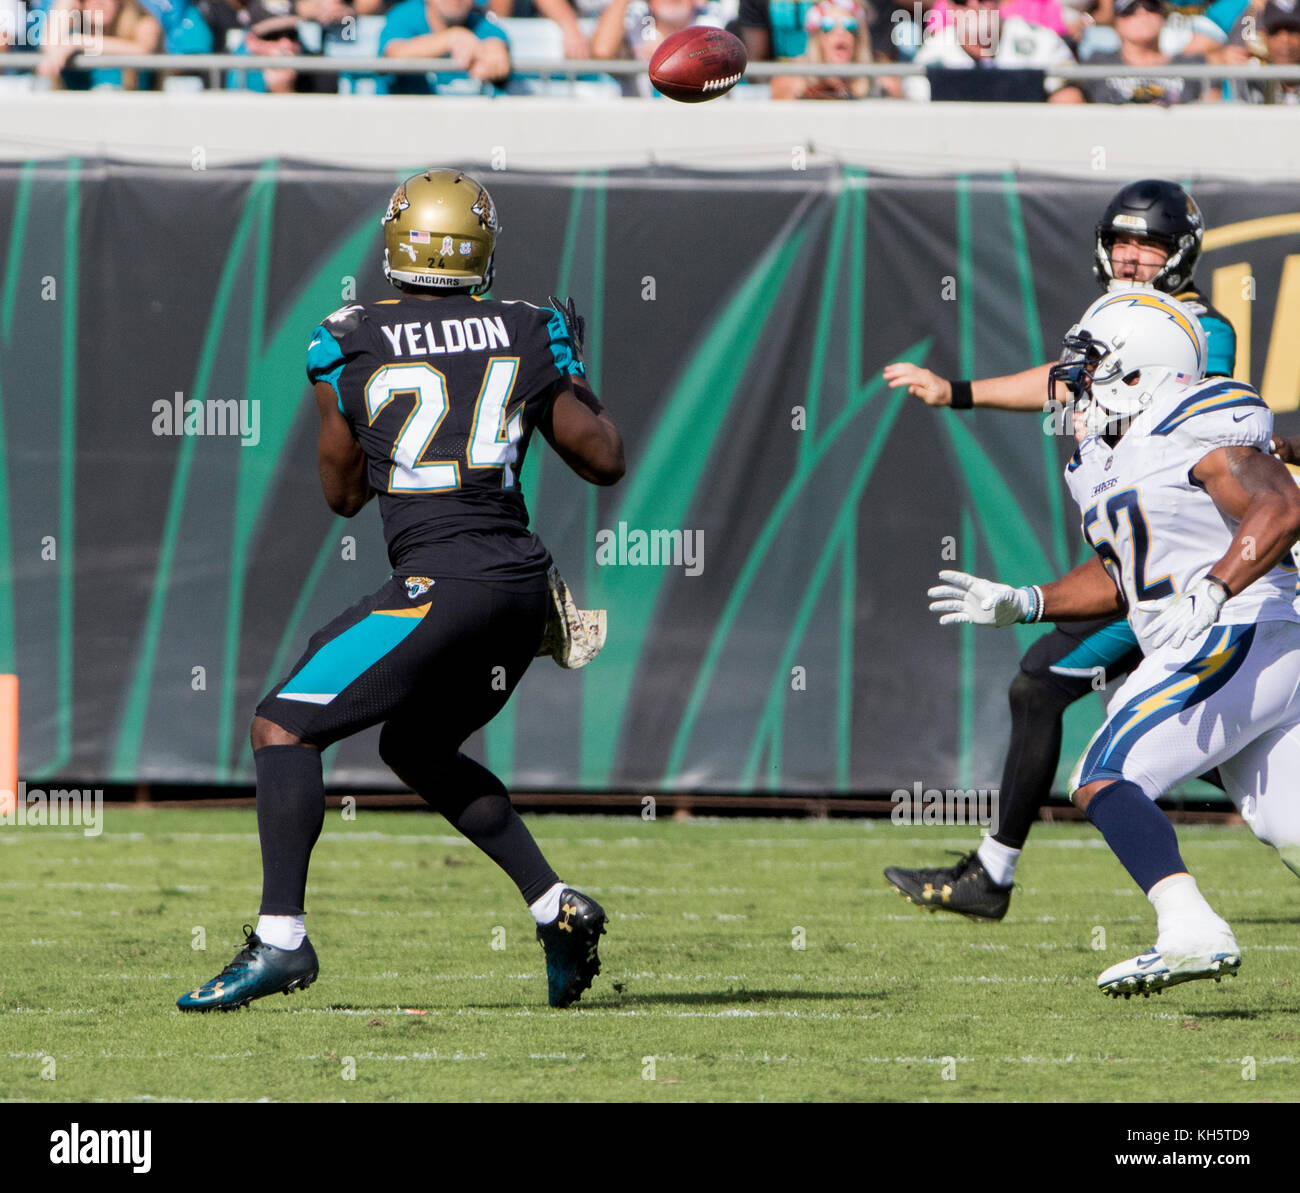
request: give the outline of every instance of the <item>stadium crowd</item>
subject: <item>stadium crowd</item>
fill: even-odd
[[[204,71],[140,72],[112,67],[116,55],[230,53],[245,55],[447,58],[447,69],[426,75],[320,74],[283,68],[226,72],[224,87],[269,92],[320,91],[435,94],[527,94],[553,91],[551,81],[513,68],[512,60],[648,59],[662,39],[693,24],[727,27],[744,41],[751,60],[805,63],[914,63],[928,67],[926,76],[846,78],[792,74],[772,79],[769,93],[776,99],[895,97],[916,101],[966,98],[1064,102],[1176,104],[1224,100],[1300,104],[1300,82],[1207,81],[1166,74],[1127,74],[1067,84],[1051,70],[1069,63],[1162,67],[1184,64],[1300,64],[1300,0],[999,0],[710,0],[0,0],[0,55],[39,54],[36,70],[6,69],[0,56],[0,89],[197,89],[213,84]],[[654,94],[646,77],[583,74],[568,86],[579,94]],[[69,60],[82,49],[102,58],[92,69],[70,69]],[[750,82],[738,89],[739,98],[768,93],[766,84]]]

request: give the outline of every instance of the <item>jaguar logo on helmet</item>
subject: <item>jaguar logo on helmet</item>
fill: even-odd
[[[471,208],[471,212],[476,215],[487,229],[493,232],[499,231],[496,210],[493,202],[486,189],[480,189],[479,195]]]
[[[401,212],[408,209],[410,205],[407,197],[406,182],[402,182],[394,192],[390,199],[389,204],[382,219],[381,224],[386,224],[397,218]]]

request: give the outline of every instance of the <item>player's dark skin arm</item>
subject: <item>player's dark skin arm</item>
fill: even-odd
[[[589,483],[604,486],[616,484],[625,473],[623,441],[616,426],[589,388],[576,377],[570,377],[555,399],[548,418],[538,424],[546,440],[572,470]]]
[[[366,458],[346,419],[338,408],[336,392],[328,382],[316,382],[315,395],[321,420],[318,450],[318,462],[322,487],[327,503],[334,512],[345,517],[353,517],[374,496],[368,481]]]
[[[1095,556],[1057,580],[1040,586],[1044,599],[1044,609],[1041,620],[1051,622],[1085,620],[1114,616],[1125,611],[1125,604],[1121,593],[1100,559]]]
[[[1235,594],[1240,593],[1284,558],[1300,535],[1300,490],[1282,462],[1252,447],[1235,446],[1216,449],[1201,460],[1192,471],[1193,477],[1203,485],[1219,510],[1240,523],[1226,554],[1209,571]]]
[[[1271,451],[1283,464],[1292,465],[1300,465],[1300,438],[1286,438],[1275,435],[1271,441]]]

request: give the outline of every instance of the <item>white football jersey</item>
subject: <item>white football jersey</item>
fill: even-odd
[[[1067,484],[1082,513],[1082,531],[1120,585],[1128,602],[1129,620],[1144,652],[1151,650],[1143,633],[1156,614],[1139,612],[1137,604],[1185,591],[1225,556],[1239,524],[1220,511],[1206,491],[1191,477],[1192,470],[1206,455],[1224,446],[1245,445],[1267,451],[1273,425],[1272,413],[1252,386],[1217,378],[1187,386],[1170,386],[1156,396],[1113,448],[1095,434],[1084,439],[1066,469]],[[1300,621],[1296,608],[1297,572],[1291,556],[1224,604],[1219,623],[1236,624],[1260,621]]]

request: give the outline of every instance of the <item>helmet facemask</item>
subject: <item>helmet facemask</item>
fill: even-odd
[[[1195,316],[1173,298],[1149,290],[1107,294],[1096,301],[1065,337],[1060,362],[1048,372],[1052,384],[1063,383],[1088,429],[1108,437],[1121,436],[1133,419],[1150,406],[1168,385],[1188,386],[1204,377],[1206,350],[1204,332]]]

